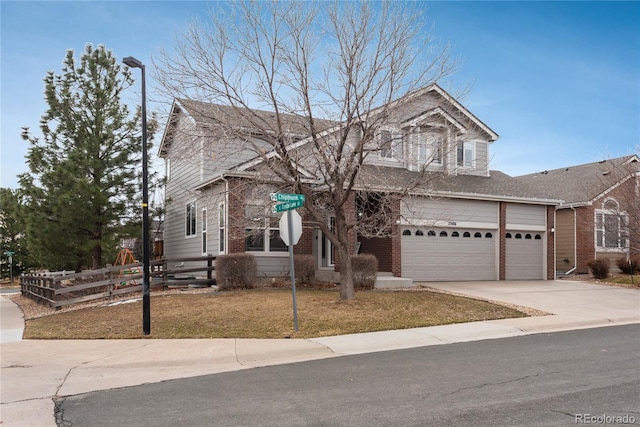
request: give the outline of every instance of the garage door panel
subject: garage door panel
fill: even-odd
[[[542,233],[528,232],[508,232],[506,240],[505,275],[506,280],[540,280],[544,279],[544,241]]]
[[[436,236],[428,236],[426,231],[423,236],[415,236],[415,229],[410,229],[411,236],[402,236],[402,267],[403,277],[409,277],[416,281],[439,281],[496,280],[495,256],[496,248],[494,237],[495,233],[491,230],[480,230],[482,237],[473,237],[478,230],[469,231],[471,237],[463,237],[464,230],[459,230],[460,237],[451,237],[452,232],[457,230],[445,229],[434,229]],[[440,231],[446,231],[447,236],[440,236]],[[486,238],[488,232],[490,237]]]

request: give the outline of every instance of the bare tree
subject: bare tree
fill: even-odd
[[[424,182],[422,173],[374,189],[376,170],[363,168],[370,156],[392,148],[397,142],[391,138],[388,146],[381,146],[376,138],[383,126],[388,123],[399,100],[411,100],[411,94],[451,74],[457,67],[447,47],[435,44],[428,27],[423,2],[261,2],[242,1],[214,5],[207,22],[194,21],[184,33],[177,35],[173,51],[163,51],[156,59],[157,80],[166,95],[230,107],[234,120],[221,120],[205,107],[199,113],[216,123],[208,137],[219,144],[227,140],[226,148],[218,147],[217,155],[236,156],[240,140],[243,150],[250,150],[262,163],[254,179],[280,183],[284,187],[305,195],[307,213],[336,247],[341,276],[340,298],[354,298],[349,250],[353,231],[375,235],[388,234],[399,213],[392,209],[402,197]],[[353,206],[357,203],[362,215],[354,215]],[[429,162],[423,162],[418,172],[425,172]],[[332,226],[328,217],[335,218]]]

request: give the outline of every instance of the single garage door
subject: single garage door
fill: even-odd
[[[506,255],[505,276],[506,280],[540,280],[544,279],[544,259],[543,234],[539,232],[513,231],[506,232]]]
[[[404,227],[402,234],[402,276],[418,281],[445,281],[496,280],[496,232],[492,230],[486,230],[434,228],[429,229],[412,227]]]

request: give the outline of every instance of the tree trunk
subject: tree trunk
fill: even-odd
[[[102,249],[100,244],[96,244],[91,250],[92,264],[92,269],[95,270],[100,269],[102,266]]]
[[[347,243],[341,242],[338,246],[338,256],[340,268],[340,300],[350,300],[355,299],[355,294],[353,280],[351,261]]]

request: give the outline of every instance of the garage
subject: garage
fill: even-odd
[[[506,280],[540,280],[544,279],[544,253],[543,234],[540,232],[516,231],[508,231],[506,234],[506,243],[505,276]]]
[[[418,281],[464,281],[497,280],[496,267],[497,237],[496,230],[480,229],[434,228],[404,227],[402,233],[402,276]]]

